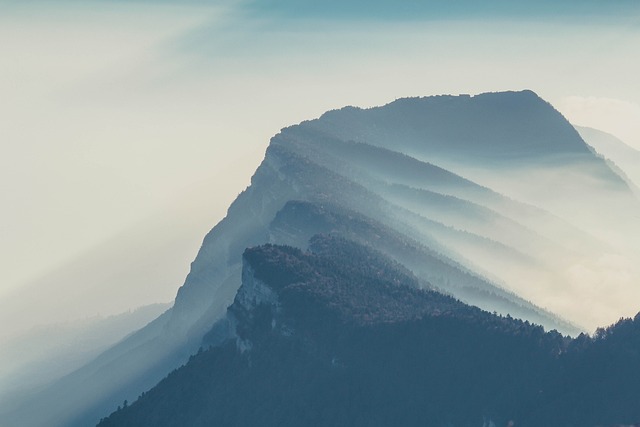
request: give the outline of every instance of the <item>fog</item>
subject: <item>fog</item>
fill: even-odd
[[[528,245],[522,245],[517,234],[500,227],[488,233],[486,237],[504,242],[529,254],[542,263],[531,268],[506,260],[492,259],[488,252],[478,251],[466,255],[475,260],[482,260],[484,266],[502,279],[509,289],[536,304],[575,322],[590,332],[599,326],[613,323],[621,317],[632,317],[639,311],[636,302],[640,296],[637,283],[640,272],[640,245],[635,237],[640,230],[640,207],[634,194],[621,179],[616,189],[606,178],[595,180],[592,164],[556,167],[483,168],[441,160],[447,168],[511,198],[543,209],[564,223],[550,228],[546,217],[529,218],[528,225],[539,236],[544,236],[544,240],[530,239]],[[550,247],[547,240],[553,241]]]
[[[569,22],[570,26],[527,21],[514,26],[498,17],[489,27],[469,17],[422,23],[314,20],[304,26],[275,14],[260,17],[236,4],[199,2],[183,6],[137,2],[61,3],[29,2],[4,4],[2,18],[3,55],[3,143],[12,155],[3,157],[3,193],[5,200],[2,256],[6,261],[0,294],[42,276],[106,240],[172,204],[184,188],[207,181],[192,197],[213,200],[209,208],[218,212],[206,226],[211,227],[221,217],[230,199],[245,187],[270,138],[280,127],[319,115],[325,110],[349,104],[366,106],[384,103],[397,97],[530,87],[552,102],[590,90],[598,97],[605,91],[593,78],[610,75],[609,100],[621,96],[631,105],[640,98],[634,81],[638,65],[629,61],[638,36],[628,16],[616,28]],[[577,67],[591,61],[595,54],[607,56],[605,62],[623,67],[574,72]],[[602,53],[602,40],[615,40],[617,49]],[[499,42],[504,48],[499,52],[492,48]]]
[[[3,411],[19,404],[35,390],[39,390],[55,381],[72,372],[127,336],[133,331],[145,326],[168,308],[167,304],[156,304],[140,308],[132,312],[125,312],[115,316],[85,318],[74,322],[54,323],[34,328],[12,339],[4,340],[0,352],[0,396]]]
[[[113,315],[148,304],[172,302],[207,231],[223,217],[229,204],[249,183],[269,141],[279,129],[345,105],[374,106],[405,96],[466,93],[530,88],[559,108],[572,122],[613,132],[631,146],[640,147],[640,131],[636,126],[640,101],[637,15],[631,4],[601,14],[592,4],[584,17],[568,9],[551,19],[537,8],[532,15],[515,8],[494,16],[475,6],[466,15],[445,9],[434,15],[426,8],[411,19],[401,15],[386,19],[388,8],[379,5],[366,16],[319,14],[306,7],[300,16],[285,2],[276,11],[250,2],[1,1],[0,10],[0,118],[1,135],[0,177],[1,211],[0,344],[43,325]],[[594,198],[577,188],[575,203],[564,203],[570,187],[555,195],[546,191],[569,174],[580,175],[582,170],[540,171],[527,182],[467,166],[442,163],[444,167],[517,200],[544,208],[553,216],[514,217],[513,210],[491,206],[484,219],[466,223],[442,212],[423,213],[447,226],[493,240],[528,262],[495,259],[460,236],[455,249],[524,297],[590,330],[636,312],[637,245],[631,238],[638,231],[637,218],[616,195],[602,191]],[[421,208],[390,198],[395,203],[413,213]],[[509,234],[495,234],[509,226]]]

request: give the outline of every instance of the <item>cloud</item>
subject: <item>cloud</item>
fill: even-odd
[[[173,6],[160,8],[142,5],[70,4],[19,4],[0,11],[0,39],[11,42],[0,44],[0,115],[2,122],[0,169],[0,193],[4,199],[0,216],[0,230],[3,237],[0,255],[5,262],[0,283],[0,293],[76,257],[83,250],[93,246],[167,204],[166,196],[175,194],[192,179],[202,179],[204,174],[188,175],[189,167],[176,170],[181,161],[193,167],[192,157],[208,157],[202,153],[194,153],[193,135],[200,133],[198,142],[208,137],[197,127],[173,114],[180,103],[148,98],[143,102],[136,102],[135,92],[122,90],[122,82],[133,76],[146,75],[163,41],[203,21],[203,10]]]
[[[227,200],[243,189],[270,139],[280,128],[346,105],[373,106],[406,96],[532,88],[548,100],[569,93],[588,93],[601,78],[620,91],[626,91],[638,72],[637,37],[617,45],[617,51],[599,43],[614,29],[558,25],[558,21],[543,24],[522,13],[532,2],[515,2],[508,8],[519,9],[522,20],[505,19],[504,10],[488,22],[477,18],[481,5],[465,9],[470,1],[455,3],[464,10],[459,14],[446,2],[412,2],[408,9],[417,12],[411,23],[387,13],[398,5],[391,2],[308,3],[299,5],[287,0],[272,9],[275,3],[268,1],[188,1],[188,5],[174,1],[66,1],[18,2],[0,14],[0,38],[12,41],[0,45],[0,114],[4,119],[0,181],[5,206],[0,218],[5,226],[0,254],[7,263],[0,286],[41,275],[168,204],[175,203],[175,195],[185,187],[201,189],[192,199],[208,200],[226,209]],[[604,70],[585,66],[602,50],[609,52]],[[314,16],[316,5],[328,8],[316,22],[297,18]],[[217,181],[214,174],[230,164],[233,170]],[[629,77],[608,74],[610,70],[625,70]],[[594,2],[589,2],[581,11],[597,9]],[[617,93],[601,92],[614,99]]]

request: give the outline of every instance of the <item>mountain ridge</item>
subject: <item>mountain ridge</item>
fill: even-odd
[[[552,212],[495,191],[491,182],[480,182],[438,162],[433,163],[401,148],[419,142],[419,131],[438,132],[437,125],[430,131],[423,124],[407,131],[398,125],[424,116],[424,112],[409,114],[412,104],[427,104],[434,109],[441,100],[443,113],[455,116],[458,102],[467,106],[484,99],[499,104],[486,109],[481,116],[486,136],[503,119],[502,111],[513,109],[509,102],[523,102],[519,119],[498,133],[504,143],[522,125],[523,132],[533,128],[526,121],[528,104],[543,117],[551,117],[549,126],[539,132],[556,135],[551,139],[563,143],[562,135],[569,135],[568,148],[551,147],[556,162],[566,161],[568,151],[596,165],[581,172],[592,173],[595,181],[614,173],[605,167],[586,146],[570,125],[547,103],[532,93],[513,93],[471,97],[447,97],[400,101],[390,106],[368,110],[342,109],[285,129],[272,138],[263,161],[252,178],[250,186],[231,204],[225,217],[206,236],[171,310],[147,327],[48,390],[14,416],[43,414],[42,419],[32,421],[32,426],[81,426],[93,423],[125,399],[131,401],[183,363],[205,343],[215,324],[222,328],[214,340],[225,339],[227,307],[233,303],[242,281],[242,255],[246,248],[270,244],[292,244],[305,251],[309,236],[324,232],[333,233],[335,238],[348,238],[360,233],[359,240],[412,270],[420,280],[475,305],[486,307],[506,316],[512,309],[530,320],[577,335],[579,329],[541,308],[539,295],[552,291],[565,298],[571,287],[560,287],[565,269],[597,259],[606,243]],[[497,221],[498,216],[478,217],[467,225],[459,217],[455,227],[440,222],[432,215],[445,210],[448,196],[456,197],[469,208],[474,204],[492,210],[513,222],[509,233],[503,233],[506,222]],[[405,180],[433,193],[431,211],[390,198],[397,192],[379,183]],[[555,241],[572,240],[563,258],[557,259],[542,250],[535,251],[536,264],[516,260],[526,238],[543,249],[545,240],[526,233],[527,229]],[[86,386],[91,382],[103,386],[98,396]],[[526,148],[527,141],[540,141],[538,133],[517,143]],[[411,182],[411,171],[422,171],[424,176]],[[481,224],[489,238],[473,234]],[[536,157],[533,163],[541,167],[547,160]],[[463,118],[449,117],[459,128]],[[389,248],[376,234],[390,238]],[[549,141],[542,141],[540,148],[550,148]],[[472,128],[477,125],[478,117],[469,120]],[[297,215],[315,219],[305,223]],[[501,242],[489,239],[494,232]],[[466,134],[460,129],[453,139]],[[447,185],[438,188],[440,177]],[[373,110],[375,120],[366,116]],[[503,105],[495,100],[505,97]],[[618,190],[627,197],[623,186]]]
[[[405,150],[409,147],[415,148],[419,142],[440,149],[448,142],[447,151],[457,155],[459,150],[467,150],[466,155],[480,155],[485,160],[509,159],[509,153],[518,154],[511,149],[537,148],[539,152],[556,154],[571,153],[588,156],[590,152],[576,130],[547,102],[530,90],[517,91],[454,96],[446,95],[398,99],[384,106],[365,109],[353,107],[327,112],[318,119],[302,123],[319,128],[329,128],[343,139],[381,142],[387,136],[376,133],[380,128],[389,127],[408,130],[404,132],[408,138],[397,140]],[[358,124],[359,115],[370,116],[368,125],[353,127],[353,123],[346,127],[345,121],[354,121]],[[390,117],[385,127],[378,124],[383,121],[378,117],[390,109]],[[457,120],[452,120],[448,115],[453,109]],[[525,151],[529,156],[536,155],[536,151]],[[481,147],[483,151],[477,151],[473,147]],[[366,132],[363,128],[371,130]]]

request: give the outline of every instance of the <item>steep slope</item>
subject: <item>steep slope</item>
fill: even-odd
[[[583,336],[574,341],[517,319],[494,316],[432,291],[416,291],[416,279],[407,270],[364,247],[339,239],[317,236],[312,241],[313,254],[292,248],[269,245],[246,250],[243,284],[230,308],[230,338],[220,346],[201,352],[133,404],[117,411],[98,426],[202,426],[216,424],[228,426],[324,426],[449,425],[453,426],[513,423],[524,426],[610,425],[640,421],[640,410],[635,403],[640,396],[635,384],[640,378],[640,316],[598,333],[596,341]],[[617,404],[613,407],[605,403],[615,389]],[[607,362],[615,356],[615,367]]]
[[[478,247],[478,252],[489,254],[500,253],[504,260],[526,262],[517,249],[503,245],[489,239],[449,227],[392,203],[374,191],[338,172],[319,164],[313,156],[305,156],[297,150],[293,151],[287,146],[274,141],[268,150],[265,160],[252,180],[252,185],[231,207],[227,216],[205,239],[203,248],[194,262],[186,283],[179,292],[173,312],[172,326],[179,327],[184,324],[208,327],[220,314],[220,305],[209,307],[210,301],[214,300],[229,304],[239,283],[240,255],[245,247],[252,246],[267,241],[278,241],[269,228],[269,224],[279,210],[290,200],[300,200],[323,204],[327,203],[354,211],[380,222],[402,234],[417,236],[429,246],[461,262],[469,262],[465,252],[467,247]],[[236,283],[235,287],[225,285],[232,280]]]
[[[271,225],[272,234],[276,241],[299,247],[306,247],[306,241],[316,234],[329,234],[345,238],[377,249],[387,256],[410,269],[417,277],[444,293],[454,295],[463,301],[470,302],[488,311],[510,313],[514,316],[528,319],[551,329],[556,328],[573,333],[578,333],[577,329],[568,323],[562,321],[514,294],[499,287],[434,249],[438,245],[432,244],[429,248],[410,237],[389,228],[363,215],[335,206],[327,204],[319,205],[307,202],[290,201],[279,211]]]
[[[318,232],[332,232],[375,247],[414,272],[419,279],[471,304],[505,315],[509,313],[572,334],[578,329],[539,307],[563,308],[572,321],[595,323],[589,315],[601,313],[574,305],[581,285],[564,286],[567,271],[582,264],[593,265],[604,245],[569,221],[500,193],[433,163],[440,158],[474,160],[475,164],[498,169],[495,165],[526,164],[525,176],[531,168],[553,163],[574,165],[574,160],[595,165],[592,179],[607,181],[625,195],[629,193],[618,177],[588,149],[572,128],[553,108],[530,92],[480,95],[476,97],[437,97],[400,100],[383,107],[366,110],[349,108],[325,114],[319,119],[284,129],[274,137],[248,188],[230,206],[226,217],[208,233],[171,310],[137,333],[33,398],[2,422],[8,426],[85,426],[95,422],[126,399],[131,401],[198,350],[212,326],[223,319],[242,281],[242,254],[246,248],[269,243],[283,243],[306,248],[308,237]],[[499,140],[498,148],[491,149],[493,139]],[[441,137],[447,144],[431,143]],[[501,153],[507,149],[509,161]]]
[[[536,257],[553,249],[550,240],[564,252],[567,248],[583,251],[599,245],[585,233],[544,211],[508,198],[437,166],[391,150],[362,143],[339,140],[303,124],[286,129],[272,140],[272,144],[285,146],[312,159],[319,164],[354,181],[398,206],[452,228],[476,234],[522,250],[534,245],[529,254]]]

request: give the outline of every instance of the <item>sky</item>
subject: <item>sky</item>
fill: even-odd
[[[640,150],[640,54],[640,5],[636,0],[442,1],[309,1],[305,0],[223,1],[73,1],[0,1],[0,236],[0,301],[35,292],[42,286],[76,286],[86,286],[92,274],[75,274],[88,264],[109,272],[125,260],[148,259],[144,266],[130,265],[112,286],[114,295],[73,313],[77,317],[114,313],[148,303],[171,301],[182,282],[206,232],[223,217],[230,202],[248,185],[271,137],[282,128],[346,105],[379,106],[400,97],[531,89],[553,104],[574,124],[602,129]]]

